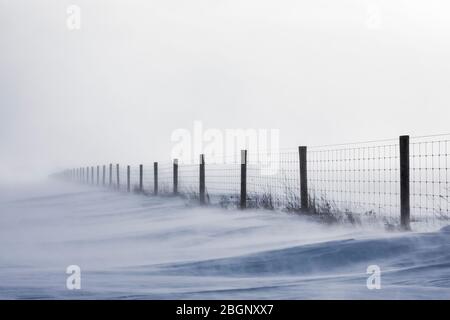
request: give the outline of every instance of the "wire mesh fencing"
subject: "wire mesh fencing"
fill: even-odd
[[[325,212],[370,216],[378,215],[386,218],[397,217],[400,208],[399,197],[400,184],[399,173],[399,144],[392,141],[386,144],[372,143],[359,145],[328,147],[315,147],[308,149],[308,192],[312,208],[318,212]]]
[[[298,151],[294,150],[290,150],[277,153],[269,152],[254,153],[250,152],[248,155],[247,182],[248,198],[250,207],[261,207],[270,209],[275,208],[284,208],[290,210],[295,210],[300,208],[300,193],[299,189],[300,185]]]
[[[195,199],[199,197],[199,163],[195,164],[180,164],[178,170],[178,190],[180,194],[185,196],[189,198],[195,198]]]
[[[449,181],[450,175],[449,168],[450,136],[444,135],[442,136],[433,136],[412,138],[410,146],[411,200],[411,216],[415,219],[430,222],[438,220],[449,220]]]
[[[407,138],[402,146],[401,140],[395,139],[336,145],[304,147],[304,159],[300,154],[300,149],[290,149],[274,152],[258,152],[246,151],[244,159],[241,155],[204,157],[203,170],[199,160],[186,163],[176,161],[137,165],[125,166],[107,165],[79,168],[63,173],[76,180],[114,187],[120,190],[137,191],[146,194],[177,194],[190,199],[206,199],[206,202],[228,206],[275,209],[353,219],[366,218],[381,218],[389,222],[401,221],[405,224],[422,221],[431,222],[450,220],[449,187],[450,174],[449,170],[450,135],[431,136]]]

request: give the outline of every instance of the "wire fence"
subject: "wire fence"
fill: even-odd
[[[450,220],[449,201],[449,169],[450,135],[433,136],[408,138],[408,148],[403,151],[398,139],[335,145],[308,147],[304,165],[305,173],[301,172],[301,160],[298,149],[286,150],[275,152],[248,152],[244,162],[240,157],[233,156],[205,158],[204,175],[204,183],[200,177],[201,166],[199,161],[187,163],[159,162],[155,170],[155,164],[131,165],[128,172],[127,166],[118,167],[114,165],[72,169],[63,174],[74,179],[100,185],[104,184],[120,189],[160,195],[176,194],[192,199],[198,199],[201,195],[201,186],[203,182],[207,202],[230,206],[242,206],[242,197],[246,207],[277,209],[338,217],[363,218],[380,218],[390,222],[400,221],[401,212],[408,213],[408,222],[427,222],[446,221]],[[403,168],[401,164],[402,157],[407,160],[408,166]],[[401,201],[402,197],[407,196],[407,203]],[[307,197],[306,202],[302,202],[302,195]],[[407,178],[401,176],[407,170]]]
[[[308,153],[308,177],[309,187],[308,192],[310,197],[319,211],[340,212],[370,216],[378,214],[386,218],[397,217],[400,206],[400,158],[399,145],[394,142],[386,144],[371,143],[367,145],[358,145],[321,148],[313,148]]]
[[[449,219],[449,160],[449,150],[450,136],[442,136],[440,137],[425,137],[413,138],[410,148],[411,169],[411,213],[413,217],[419,217],[429,222],[436,220],[445,220]]]

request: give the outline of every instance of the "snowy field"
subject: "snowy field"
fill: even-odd
[[[0,188],[0,298],[7,299],[314,299],[450,299],[450,229],[446,227],[422,233],[386,232],[382,226],[326,226],[295,215],[261,210],[253,211],[226,210],[218,208],[189,206],[180,198],[149,197],[114,192],[93,187],[51,182],[25,186]],[[66,290],[66,268],[69,264],[81,267],[81,290]],[[366,285],[368,265],[378,265],[381,269],[381,289],[369,290]]]

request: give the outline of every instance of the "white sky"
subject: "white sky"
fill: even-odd
[[[84,0],[0,0],[0,177],[6,180],[17,177],[42,175],[59,168],[110,162],[132,163],[170,160],[171,134],[177,128],[192,129],[194,119],[202,121],[205,128],[229,128],[280,129],[282,147],[295,147],[300,144],[313,145],[390,138],[403,134],[418,135],[450,132],[450,1],[389,0],[385,1],[329,0],[185,0]],[[66,26],[66,9],[71,3],[81,7],[81,31],[69,31]]]

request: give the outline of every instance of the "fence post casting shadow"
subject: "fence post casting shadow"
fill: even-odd
[[[409,136],[405,135],[406,136],[400,136],[399,140],[400,154],[400,193],[401,217],[400,217],[402,229],[406,230],[410,230],[410,173],[409,140]]]
[[[307,211],[308,209],[308,194],[307,173],[307,147],[305,146],[299,146],[299,159],[300,181],[300,192],[301,206],[301,210]]]
[[[240,197],[240,207],[241,209],[245,209],[247,205],[247,192],[246,188],[247,182],[247,150],[241,150],[241,176]]]
[[[204,154],[202,154],[200,155],[199,174],[199,197],[200,203],[201,205],[205,204],[205,163]]]

